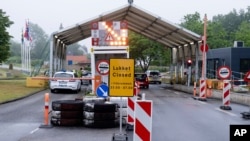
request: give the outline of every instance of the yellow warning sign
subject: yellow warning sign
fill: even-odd
[[[124,97],[132,97],[134,94],[134,59],[110,59],[110,63],[109,80],[109,96],[111,96],[117,97],[115,96]]]
[[[105,40],[106,41],[113,41],[114,40],[112,34],[109,32],[106,37]]]

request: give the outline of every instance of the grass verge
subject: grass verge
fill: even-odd
[[[0,103],[4,103],[5,102],[10,101],[27,96],[32,94],[36,92],[45,89],[43,88],[34,88],[26,87],[26,80],[0,80]]]

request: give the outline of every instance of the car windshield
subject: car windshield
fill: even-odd
[[[143,79],[147,77],[147,75],[145,74],[135,74],[135,78],[138,79]]]
[[[149,74],[154,76],[155,75],[159,75],[159,72],[149,72],[151,73]]]
[[[54,77],[59,78],[73,78],[73,75],[68,73],[56,73],[54,76]]]

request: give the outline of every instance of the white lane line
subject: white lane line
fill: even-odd
[[[181,93],[177,92],[173,92],[178,95]]]
[[[231,116],[237,117],[237,115],[233,113],[223,110],[219,108],[215,108],[215,110],[225,113]]]
[[[39,130],[39,128],[37,128],[33,130],[29,133],[32,134]]]
[[[199,103],[203,104],[207,104],[208,103],[198,100]]]

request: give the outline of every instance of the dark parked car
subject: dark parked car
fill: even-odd
[[[148,78],[146,73],[135,73],[134,75],[135,81],[138,81],[141,89],[141,87],[144,88],[148,89],[149,87],[149,83]]]

